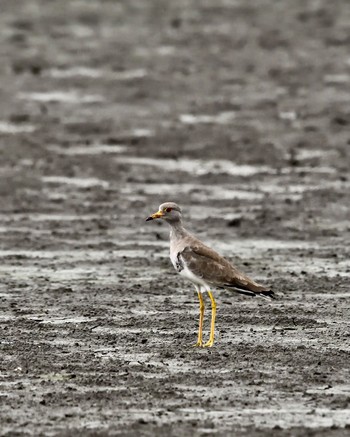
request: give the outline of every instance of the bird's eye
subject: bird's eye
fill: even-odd
[[[172,210],[172,208],[166,208],[166,212],[171,212]]]

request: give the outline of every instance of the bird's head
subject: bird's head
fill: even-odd
[[[162,204],[161,204],[158,211],[147,218],[146,221],[148,221],[158,219],[162,219],[170,223],[172,222],[176,222],[181,220],[181,209],[176,203],[172,202],[167,202]]]

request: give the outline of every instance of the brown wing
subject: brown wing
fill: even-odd
[[[201,245],[194,246],[187,246],[181,253],[181,255],[189,269],[197,276],[202,278],[208,283],[219,287],[232,288],[236,288],[258,293],[269,290],[246,276],[233,266],[230,262],[208,247]]]

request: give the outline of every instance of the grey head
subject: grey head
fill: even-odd
[[[173,202],[165,202],[159,206],[159,210],[155,213],[148,217],[146,220],[147,221],[158,219],[162,219],[169,223],[169,224],[173,224],[181,221],[182,216],[181,211],[182,213],[180,206]]]

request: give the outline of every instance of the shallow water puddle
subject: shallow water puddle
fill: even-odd
[[[48,324],[57,325],[68,324],[73,323],[74,324],[91,322],[97,319],[96,317],[86,317],[82,316],[76,317],[58,317],[50,316],[50,318],[41,320],[40,319],[39,324]],[[37,319],[37,317],[27,317],[27,319]]]
[[[109,182],[100,179],[94,178],[80,178],[76,177],[54,176],[45,176],[41,178],[44,183],[57,184],[63,184],[72,185],[81,188],[88,188],[93,187],[100,186],[104,188],[109,188]]]
[[[70,103],[74,104],[85,103],[99,103],[105,100],[102,95],[92,94],[88,95],[84,95],[75,90],[69,91],[62,91],[42,92],[22,93],[18,94],[18,99],[23,100],[29,100],[46,103],[52,102],[63,103]]]
[[[163,46],[158,46],[156,49],[156,54],[160,55],[161,56],[169,56],[173,55],[177,52],[178,48],[179,47],[168,45],[161,45]]]
[[[115,145],[95,144],[97,145],[85,146],[75,146],[67,148],[60,147],[56,146],[52,146],[48,147],[49,150],[61,155],[73,156],[84,155],[93,155],[112,154],[121,153],[127,151],[127,146],[123,145]]]
[[[155,55],[153,54],[160,56],[171,56],[175,54],[179,49],[178,47],[174,46],[167,45],[163,45],[151,49],[143,46],[141,47],[137,47],[135,50],[135,55],[141,57],[149,57]]]
[[[247,184],[236,185],[234,190],[231,185],[223,184],[219,185],[181,184],[158,184],[150,183],[146,185],[138,183],[127,183],[122,186],[120,190],[121,193],[131,195],[136,192],[140,194],[151,195],[173,196],[179,194],[191,194],[191,199],[204,202],[209,199],[218,200],[235,200],[233,199],[252,201],[262,200],[267,195],[274,193],[279,199],[287,197],[296,201],[301,199],[304,192],[315,189],[320,189],[320,186],[293,184],[286,186],[282,186],[279,180],[274,183],[263,183],[257,187]],[[196,205],[189,205],[190,212]],[[215,213],[216,209],[210,208]],[[202,208],[209,208],[203,205]],[[201,213],[201,217],[204,215]]]
[[[47,75],[51,76],[51,77],[60,79],[76,77],[99,78],[103,76],[105,70],[95,68],[85,67],[71,67],[73,68],[63,69],[52,68],[47,71]]]
[[[235,119],[236,114],[232,111],[223,112],[215,115],[202,115],[186,114],[182,114],[179,119],[181,123],[186,124],[192,125],[199,124],[227,124],[231,122]]]
[[[147,76],[148,74],[147,70],[145,69],[136,69],[132,70],[128,70],[116,72],[113,72],[112,75],[113,79],[121,81],[126,81],[130,80],[141,79]]]
[[[350,75],[348,74],[329,74],[324,76],[324,82],[327,84],[342,84],[350,82]]]
[[[0,257],[19,256],[31,259],[34,258],[64,260],[72,260],[98,261],[105,258],[111,254],[106,251],[98,250],[85,250],[81,249],[61,250],[10,250],[0,250]]]
[[[16,316],[15,315],[11,315],[1,314],[0,317],[0,322],[5,322],[13,320]],[[10,296],[7,294],[2,294],[0,295],[7,298]]]
[[[0,214],[0,221],[6,222],[21,221],[30,221],[38,222],[45,221],[90,221],[96,219],[100,219],[101,217],[100,215],[92,214],[73,215],[69,214],[60,214],[54,213],[50,214],[36,213],[23,214]]]
[[[137,138],[146,138],[154,136],[154,131],[150,129],[142,128],[136,128],[131,131],[131,135]]]
[[[310,243],[306,241],[289,241],[285,240],[263,239],[237,239],[231,242],[219,241],[208,239],[210,245],[219,248],[224,253],[228,254],[234,252],[244,256],[253,255],[258,256],[267,251],[285,250],[296,249],[304,250],[309,249],[315,249],[319,247],[318,243]],[[287,255],[290,259],[290,254]]]
[[[267,194],[302,194],[307,191],[315,190],[316,189],[320,189],[320,185],[300,184],[295,184],[291,183],[283,187],[281,180],[277,180],[273,182],[263,182],[256,188]]]
[[[19,257],[31,259],[54,259],[57,261],[100,261],[106,259],[111,259],[112,254],[116,258],[124,257],[135,258],[144,258],[149,249],[144,249],[140,248],[122,249],[115,248],[106,250],[98,250],[89,248],[61,250],[28,250],[22,249],[14,250],[10,249],[6,250],[0,250],[0,257]],[[168,248],[168,244],[165,242],[159,242],[159,246],[163,248]],[[150,246],[158,246],[158,241],[155,245],[150,242]],[[135,243],[139,246],[139,241],[135,239]],[[148,245],[147,241],[143,244]],[[132,244],[132,240],[128,243]]]
[[[315,293],[310,290],[312,293],[313,298],[324,299],[337,299],[335,300],[342,299],[348,299],[349,297],[349,292],[345,291],[346,292],[342,292],[332,291],[332,293]],[[325,321],[329,324],[338,324],[339,322],[332,320],[323,319],[321,320],[317,320],[317,322],[325,322]],[[340,323],[349,323],[350,325],[350,320],[348,321],[344,321],[344,320]]]
[[[290,111],[280,111],[279,114],[279,118],[283,120],[291,121],[295,121],[297,119],[297,115],[296,111],[292,111],[292,110]]]
[[[165,248],[169,248],[169,242],[167,241],[153,240],[143,239],[145,240],[132,238],[125,241],[119,241],[119,237],[115,242],[115,244],[122,247],[132,245],[133,247],[142,248],[142,246],[151,246]],[[110,239],[109,239],[109,241],[114,241]],[[145,248],[140,250],[145,250],[146,252]],[[112,249],[115,250],[119,250],[117,249]]]
[[[248,177],[259,174],[280,175],[284,175],[304,173],[315,174],[333,174],[337,171],[334,167],[318,166],[313,167],[309,166],[297,167],[285,167],[281,169],[275,169],[269,166],[257,165],[239,165],[230,160],[218,159],[220,160],[210,159],[206,160],[202,159],[198,159],[182,158],[177,160],[173,159],[163,159],[143,157],[127,156],[121,156],[115,159],[117,163],[144,166],[149,166],[159,168],[165,171],[174,172],[183,172],[198,176],[205,175],[209,173],[216,174],[226,174],[234,176]]]
[[[67,26],[62,26],[62,30],[67,31],[67,30],[75,36],[75,37],[80,38],[86,39],[87,38],[94,37],[95,33],[93,27],[86,25],[74,23],[75,24],[71,24],[68,28]]]
[[[274,172],[271,167],[265,166],[240,165],[228,160],[213,160],[193,159],[185,158],[177,160],[169,159],[161,159],[142,157],[126,156],[122,156],[115,159],[117,163],[145,166],[153,166],[168,171],[176,171],[185,172],[197,175],[205,175],[209,173],[218,174],[229,174],[235,176],[249,176],[261,173],[269,173]]]
[[[219,209],[215,207],[205,206],[203,204],[197,205],[191,204],[185,205],[187,204],[182,205],[189,211],[188,215],[191,220],[205,220],[211,217],[224,219],[226,220],[230,220],[233,218],[242,217],[243,214],[247,218],[255,218],[256,213],[261,210],[261,206],[250,203],[245,206],[242,204],[240,207],[240,213],[232,213],[232,207],[224,208],[224,207]]]
[[[120,192],[123,194],[129,194],[137,192],[142,192],[147,195],[164,195],[187,194],[191,193],[193,199],[201,200],[204,201],[210,199],[231,200],[235,199],[246,200],[259,200],[263,198],[264,194],[259,192],[240,189],[232,189],[228,186],[209,186],[197,184],[145,184],[131,183],[129,184],[124,184],[121,188]]]
[[[132,80],[141,79],[147,76],[148,74],[147,70],[143,69],[139,69],[120,71],[114,71],[102,69],[87,67],[79,66],[65,69],[59,69],[55,68],[48,70],[47,75],[53,78],[60,79],[72,78],[77,77],[84,77],[94,79],[100,78],[104,78],[111,79],[117,81],[127,81]]]
[[[299,160],[305,160],[309,159],[327,157],[331,155],[335,155],[337,153],[333,150],[325,150],[319,149],[321,150],[311,149],[301,149],[297,151],[296,158]]]
[[[100,284],[104,283],[117,282],[117,281],[108,280],[108,276],[113,277],[113,269],[104,269],[100,266],[97,272],[96,267],[86,268],[77,267],[72,269],[60,269],[54,270],[42,267],[22,266],[0,266],[0,274],[4,274],[8,277],[19,280],[29,280],[35,278],[43,278],[48,279],[53,282],[58,282],[64,284],[68,282],[71,284],[71,281],[79,281],[84,280],[88,283],[93,282],[97,282]]]
[[[12,123],[4,121],[0,121],[0,133],[9,134],[27,133],[31,133],[35,131],[36,129],[37,128],[33,125],[29,124],[20,124]]]

